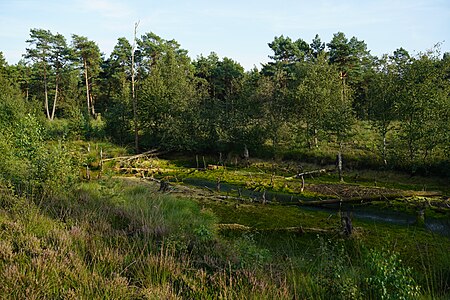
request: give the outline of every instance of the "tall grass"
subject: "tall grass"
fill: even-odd
[[[1,273],[0,294],[3,298],[18,299],[96,299],[134,299],[138,298],[159,299],[196,298],[200,299],[217,298],[241,298],[248,295],[257,300],[269,286],[271,291],[266,298],[270,299],[279,294],[278,286],[267,279],[258,285],[250,284],[255,277],[256,271],[234,269],[236,259],[233,247],[221,242],[215,229],[216,220],[210,212],[201,210],[195,203],[187,199],[179,199],[172,196],[156,194],[153,188],[136,184],[130,180],[126,182],[109,180],[102,184],[94,183],[83,184],[71,197],[47,199],[38,205],[28,199],[1,193],[2,209],[0,215],[1,240],[0,245],[0,267]],[[280,291],[287,292],[286,286]]]
[[[5,189],[0,194],[0,298],[9,299],[309,299],[379,299],[380,295],[392,300],[403,291],[411,291],[403,299],[416,299],[419,283],[423,298],[443,298],[448,295],[449,272],[443,267],[434,266],[429,262],[436,262],[436,252],[424,247],[416,249],[421,269],[408,269],[395,252],[367,249],[360,239],[343,239],[338,235],[317,236],[310,234],[296,237],[274,233],[253,232],[233,235],[220,235],[215,225],[219,222],[212,213],[189,199],[158,193],[156,186],[133,179],[107,179],[97,182],[84,183],[67,196],[47,198],[38,204]],[[448,266],[448,256],[442,255],[442,266]]]

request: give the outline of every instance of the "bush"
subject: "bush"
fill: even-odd
[[[411,269],[402,266],[397,253],[389,251],[384,251],[370,250],[366,259],[367,268],[369,272],[369,276],[365,279],[368,286],[368,293],[371,294],[373,298],[380,299],[394,299],[398,300],[407,299],[415,299],[419,296],[420,288],[415,282],[411,275]]]
[[[342,243],[335,243],[330,240],[325,240],[321,238],[319,240],[320,244],[319,253],[321,260],[319,265],[320,269],[320,272],[318,276],[318,285],[323,286],[329,298],[342,299],[362,299],[360,288],[358,284],[358,279],[350,262],[350,258]]]
[[[54,119],[56,120],[48,121],[46,123],[46,138],[48,138],[52,140],[65,139],[72,135],[71,130],[70,121],[66,119]]]

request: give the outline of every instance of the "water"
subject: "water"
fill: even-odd
[[[340,210],[351,213],[353,219],[378,223],[386,223],[404,226],[414,225],[416,222],[416,215],[409,214],[405,212],[400,212],[374,206],[363,205],[345,204],[341,206],[338,203],[333,205],[309,207],[311,206],[301,206],[304,210],[325,211],[331,214],[336,214]],[[433,232],[450,237],[450,220],[436,218],[426,217],[424,221],[425,228]],[[267,200],[275,200],[283,204],[298,204],[299,200],[308,201],[308,199],[299,195],[292,195],[267,191],[265,196]],[[183,181],[190,185],[200,187],[206,187],[212,190],[216,190],[216,182],[194,178],[188,178]],[[242,198],[261,199],[264,192],[258,192],[242,188],[241,189]],[[221,192],[237,192],[240,187],[225,183],[221,183],[220,188]]]
[[[241,190],[241,196],[244,198],[258,199],[262,199],[264,192],[258,191],[254,191],[226,183],[220,183],[220,192],[232,192],[237,193],[240,188]],[[265,194],[266,199],[270,201],[276,201],[282,203],[292,203],[301,201],[306,201],[309,199],[298,195],[293,195],[266,191]],[[215,191],[217,186],[216,182],[211,181],[202,179],[194,178],[186,178],[183,182],[190,185],[203,188],[206,187],[210,189]]]

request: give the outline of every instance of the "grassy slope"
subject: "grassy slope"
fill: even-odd
[[[240,298],[244,295],[266,295],[267,299],[280,298],[289,295],[287,287],[282,288],[271,279],[263,280],[264,286],[252,286],[247,283],[259,271],[249,269],[245,272],[238,271],[240,264],[239,251],[234,244],[220,241],[216,235],[215,218],[209,211],[202,210],[193,201],[157,194],[153,185],[137,184],[132,180],[109,180],[84,184],[69,198],[45,200],[38,205],[26,199],[17,198],[9,193],[1,193],[0,226],[1,230],[0,249],[1,297],[16,299],[54,299],[58,298],[89,299],[134,299],[139,298],[158,299],[226,297]],[[240,273],[230,281],[230,276]],[[246,247],[244,241],[238,247]],[[233,286],[241,287],[234,291]],[[266,277],[263,273],[259,278]]]

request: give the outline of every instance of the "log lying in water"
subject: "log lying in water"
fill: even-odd
[[[263,232],[287,232],[304,234],[305,233],[330,233],[336,231],[333,229],[314,228],[306,227],[296,227],[274,228],[265,228],[267,229],[254,228],[247,226],[239,224],[233,223],[235,224],[219,224],[217,225],[219,230],[232,230],[244,232],[254,231]]]
[[[117,167],[113,169],[116,170],[114,171],[133,173],[138,173],[142,172],[151,173],[164,173],[173,172],[174,170],[175,169],[165,168],[160,168],[156,167],[150,168],[145,168],[125,167]]]
[[[341,198],[329,199],[313,201],[299,201],[298,205],[311,206],[318,206],[331,204],[354,203],[366,203],[376,201],[383,201],[394,200],[400,198],[417,196],[430,197],[434,197],[443,195],[439,192],[429,191],[431,192],[421,191],[406,191],[396,194],[386,194],[372,195],[363,197]]]

